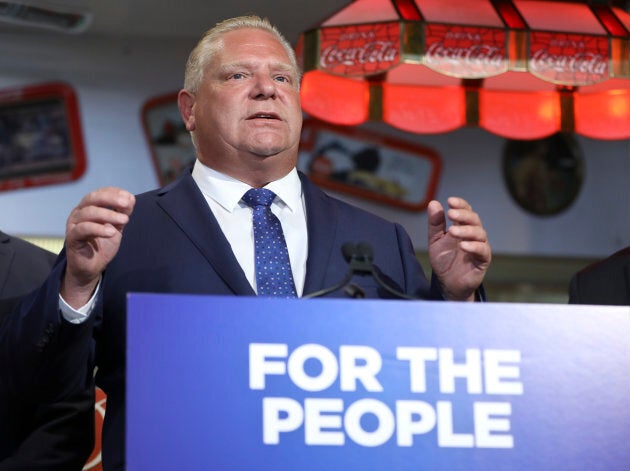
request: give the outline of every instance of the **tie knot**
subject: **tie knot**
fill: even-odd
[[[275,198],[277,196],[273,191],[263,188],[252,188],[245,193],[242,198],[244,202],[253,208],[261,205],[269,207]]]

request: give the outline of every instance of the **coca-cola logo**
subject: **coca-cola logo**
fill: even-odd
[[[552,54],[548,51],[543,49],[535,52],[530,61],[530,66],[532,70],[545,74],[549,72],[566,73],[571,75],[578,74],[585,74],[593,76],[606,76],[608,69],[607,59],[600,54],[588,52],[581,52],[570,56],[559,54]]]
[[[501,67],[504,62],[504,54],[502,49],[495,46],[484,44],[474,44],[467,47],[448,47],[439,41],[430,45],[427,51],[425,60],[427,65],[438,66],[442,64],[451,64],[460,67],[463,74],[466,71],[477,70],[486,72],[491,69],[496,69]]]
[[[429,24],[426,30],[427,39],[424,54],[424,64],[428,67],[441,73],[458,77],[471,78],[481,78],[499,74],[507,70],[506,49],[506,38],[505,31],[494,28],[474,27],[437,24]]]
[[[400,57],[400,25],[396,23],[384,23],[382,24],[346,26],[326,28],[321,33],[321,46],[319,60],[319,68],[330,73],[349,76],[356,75],[367,75],[379,73],[389,69],[395,65]]]
[[[529,68],[533,74],[545,80],[568,85],[587,85],[597,83],[607,79],[609,72],[608,58],[609,54],[609,44],[607,38],[602,36],[560,33],[532,32],[530,36],[530,45]]]
[[[375,41],[371,42],[367,42],[362,45],[354,47],[340,47],[336,44],[331,45],[322,51],[320,61],[320,65],[324,68],[329,68],[338,65],[342,65],[351,67],[363,65],[369,63],[393,63],[396,59],[398,55],[397,44],[389,41]]]

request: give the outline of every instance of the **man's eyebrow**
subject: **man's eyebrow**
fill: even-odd
[[[236,69],[242,68],[249,69],[254,69],[258,67],[256,63],[248,61],[242,61],[238,62],[234,62],[226,64],[221,65],[219,68],[220,71],[230,71]],[[290,64],[278,62],[271,65],[270,69],[274,71],[286,71],[291,72],[295,70]]]

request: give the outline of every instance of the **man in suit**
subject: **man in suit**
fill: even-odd
[[[197,159],[193,169],[162,189],[135,196],[119,188],[103,188],[86,195],[68,217],[65,252],[40,293],[41,301],[32,303],[41,310],[26,310],[22,318],[42,317],[51,322],[56,333],[72,330],[73,322],[93,323],[92,336],[84,340],[94,346],[98,385],[107,393],[108,404],[103,433],[103,465],[106,470],[124,468],[125,370],[125,326],[126,294],[130,292],[151,292],[254,296],[261,290],[256,273],[252,210],[242,199],[246,190],[263,187],[276,193],[270,209],[280,221],[288,249],[293,288],[299,298],[337,284],[349,268],[341,249],[345,243],[364,241],[374,247],[374,264],[391,289],[416,298],[473,301],[481,296],[480,287],[491,259],[491,249],[479,217],[463,198],[448,198],[448,212],[436,200],[429,204],[429,251],[433,273],[430,282],[426,279],[404,228],[326,195],[296,170],[302,120],[299,92],[300,75],[292,47],[271,24],[257,17],[242,17],[224,21],[206,33],[188,58],[184,88],[177,96],[181,115],[196,147]],[[356,276],[354,281],[370,299],[392,297],[373,278]],[[62,320],[53,300],[58,293]],[[346,297],[342,289],[327,296]]]
[[[587,266],[575,274],[571,280],[569,290],[569,304],[615,305],[630,305],[630,247],[626,247],[604,259]]]
[[[89,387],[68,395],[50,396],[42,389],[16,387],[16,379],[19,375],[12,376],[2,373],[0,377],[0,471],[21,470],[80,470],[92,448],[93,436],[89,432],[94,420],[93,395]],[[14,324],[13,313],[22,298],[42,284],[48,275],[56,259],[56,255],[24,240],[0,232],[0,352],[0,372],[8,372],[13,352],[17,350],[3,334]]]

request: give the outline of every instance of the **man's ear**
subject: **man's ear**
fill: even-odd
[[[195,130],[195,119],[193,109],[195,102],[195,96],[190,92],[182,88],[178,94],[178,107],[181,115],[186,127],[187,131],[191,131]]]

